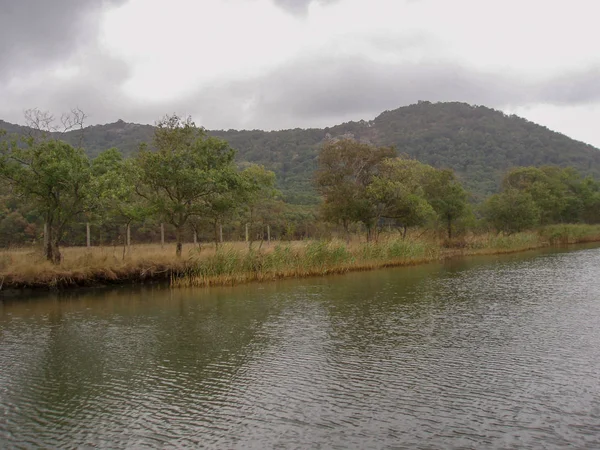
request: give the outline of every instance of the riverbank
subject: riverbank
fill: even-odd
[[[557,225],[507,236],[487,233],[471,234],[450,242],[414,233],[403,240],[398,234],[382,235],[377,243],[368,243],[355,240],[348,243],[338,240],[282,242],[267,244],[256,243],[250,248],[243,242],[223,244],[218,250],[211,246],[198,247],[191,244],[185,245],[182,259],[175,258],[174,246],[142,245],[132,247],[129,253],[124,255],[122,247],[63,248],[64,261],[57,266],[44,261],[37,249],[8,250],[0,253],[0,290],[39,289],[64,289],[105,285],[132,284],[162,281],[169,281],[173,287],[199,287],[312,276],[319,276],[389,267],[413,265],[472,255],[489,255],[518,252],[548,247],[590,242],[600,242],[600,226],[580,225]]]

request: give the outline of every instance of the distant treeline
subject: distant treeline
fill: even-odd
[[[106,149],[91,160],[81,147],[64,142],[59,135],[48,132],[46,117],[37,115],[33,134],[25,136],[5,135],[0,145],[0,243],[2,247],[39,243],[48,259],[59,263],[61,245],[85,245],[90,235],[93,245],[128,245],[132,242],[159,242],[163,233],[168,241],[176,241],[176,251],[180,255],[182,243],[193,239],[220,242],[224,240],[298,239],[364,231],[368,240],[376,240],[381,229],[397,229],[404,234],[410,226],[433,230],[449,241],[468,231],[493,230],[507,234],[555,223],[600,223],[600,183],[589,177],[582,177],[575,169],[552,167],[514,167],[505,174],[501,191],[481,201],[465,189],[453,169],[437,169],[405,155],[399,157],[394,147],[379,147],[352,139],[329,139],[320,147],[313,187],[320,197],[317,205],[294,205],[284,202],[276,186],[275,174],[259,165],[234,163],[235,152],[225,140],[210,136],[188,118],[167,115],[154,129],[152,144],[142,144],[135,154],[126,159],[117,148]]]
[[[455,102],[419,103],[384,112],[374,119],[349,122],[321,129],[295,129],[274,131],[250,130],[209,130],[206,134],[226,140],[236,151],[236,162],[256,163],[276,173],[277,187],[287,204],[316,205],[319,201],[319,195],[314,186],[313,175],[317,168],[320,149],[327,138],[351,138],[378,146],[394,147],[400,152],[436,168],[452,168],[478,203],[489,195],[498,191],[504,173],[516,166],[545,166],[573,167],[585,176],[590,175],[600,179],[600,151],[589,145],[514,115],[508,115],[490,108]],[[113,123],[88,127],[50,135],[83,149],[92,160],[107,148],[118,148],[126,158],[135,156],[141,143],[152,143],[155,126],[129,123],[120,120]],[[4,128],[10,133],[27,134],[31,129],[0,121],[0,128]]]

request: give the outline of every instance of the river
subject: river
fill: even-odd
[[[161,286],[88,291],[24,299],[6,299],[0,305],[0,448],[341,448],[519,448],[600,448],[600,248],[580,248],[573,250],[463,259],[440,264],[224,288],[172,290]]]

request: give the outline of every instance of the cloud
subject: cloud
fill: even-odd
[[[96,36],[98,12],[102,7],[121,3],[125,0],[110,0],[102,3],[95,0],[16,0],[0,0],[0,80],[10,78],[67,58],[79,47],[94,41]]]
[[[312,0],[274,0],[274,3],[284,9],[294,13],[306,13],[308,7]]]
[[[306,14],[311,3],[317,3],[324,4],[331,3],[338,0],[273,0],[274,3],[279,7],[285,10],[294,14],[298,14],[302,15]]]
[[[600,61],[594,52],[596,11],[600,8],[585,0],[574,0],[580,9],[534,0],[523,6],[519,0],[484,2],[473,0],[294,0],[170,0],[58,0],[0,1],[0,119],[22,122],[22,111],[33,106],[59,113],[76,106],[87,112],[90,124],[112,122],[120,118],[131,122],[152,123],[166,113],[192,114],[197,122],[210,128],[277,128],[329,126],[348,120],[371,119],[381,112],[421,100],[438,101],[462,101],[510,110],[530,105],[557,105],[565,107],[600,103]],[[539,8],[544,8],[545,18],[532,36],[531,23],[539,18]],[[561,34],[555,31],[577,17],[580,23]]]
[[[589,68],[576,71],[569,71],[568,73],[562,74],[542,83],[538,91],[537,99],[543,102],[560,105],[575,105],[596,103],[600,101],[600,66],[594,66]]]
[[[9,104],[20,104],[60,112],[76,106],[87,112],[91,123],[113,122],[118,118],[133,122],[152,123],[166,113],[192,114],[198,123],[210,128],[256,128],[271,129],[332,126],[343,121],[374,118],[380,112],[420,101],[460,101],[505,109],[528,104],[576,104],[600,97],[597,84],[593,82],[597,70],[589,69],[544,80],[530,79],[474,69],[447,61],[385,63],[368,57],[307,55],[284,64],[271,71],[251,77],[241,76],[212,83],[174,98],[151,101],[133,101],[121,87],[130,77],[130,68],[125,62],[98,51],[79,63],[84,69],[66,83],[56,79],[50,83],[33,83],[21,92],[0,92]],[[23,108],[11,112],[11,116],[21,118]],[[417,46],[419,40],[408,40]]]

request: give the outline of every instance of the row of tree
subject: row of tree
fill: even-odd
[[[323,198],[322,210],[324,219],[340,223],[348,234],[351,223],[361,223],[366,227],[368,240],[377,236],[377,232],[386,221],[405,228],[414,226],[444,228],[448,239],[452,239],[454,228],[486,228],[509,234],[553,223],[600,223],[600,183],[590,177],[583,178],[574,168],[544,167],[516,167],[506,172],[502,185],[502,191],[487,198],[483,204],[473,206],[470,196],[452,170],[436,168],[407,157],[397,157],[394,148],[378,147],[348,139],[330,141],[324,145],[319,156],[319,169],[316,176],[317,187]]]
[[[509,234],[542,225],[563,222],[600,223],[600,184],[592,178],[583,178],[573,169],[524,167],[511,169],[505,176],[501,191],[477,206],[452,170],[436,168],[405,156],[398,157],[393,147],[378,147],[351,139],[328,139],[321,147],[314,182],[322,200],[319,207],[301,209],[283,204],[275,187],[275,175],[261,166],[234,163],[235,152],[226,141],[208,135],[189,118],[168,115],[156,125],[152,145],[142,144],[134,156],[125,159],[118,149],[111,148],[90,159],[82,148],[68,144],[43,127],[48,121],[38,114],[32,122],[37,133],[27,136],[4,137],[0,142],[0,179],[4,184],[4,204],[0,210],[0,246],[13,229],[20,228],[30,240],[41,234],[34,225],[37,220],[43,222],[44,254],[50,261],[60,262],[60,244],[74,224],[91,223],[98,227],[117,227],[125,248],[129,247],[132,225],[140,235],[149,232],[140,224],[168,224],[176,242],[176,255],[181,255],[185,234],[191,231],[196,235],[210,227],[217,245],[221,241],[223,224],[278,224],[279,235],[298,236],[298,228],[304,229],[304,237],[326,222],[340,224],[347,237],[358,225],[366,230],[368,239],[376,239],[383,225],[400,227],[405,234],[408,227],[428,227],[443,230],[449,240],[461,229],[484,226]],[[78,120],[67,120],[67,125],[78,124]]]
[[[452,170],[441,170],[405,157],[397,158],[395,150],[390,147],[375,148],[368,144],[348,139],[330,141],[324,145],[319,156],[319,169],[316,176],[317,187],[323,198],[323,214],[327,220],[340,222],[347,234],[352,223],[361,222],[367,228],[367,239],[375,238],[384,219],[391,220],[403,227],[405,234],[407,227],[427,225],[434,222],[444,225],[450,240],[456,221],[470,213],[467,193]]]
[[[153,217],[172,226],[175,232],[177,256],[181,255],[184,229],[189,226],[196,227],[200,219],[213,221],[216,230],[221,221],[243,208],[250,222],[261,205],[276,200],[275,175],[256,164],[239,169],[234,162],[235,151],[225,141],[207,136],[203,128],[197,127],[192,120],[173,115],[166,117],[157,124],[152,146],[142,145],[135,158],[124,159],[117,149],[106,150],[90,161],[84,151],[46,133],[3,140],[0,161],[0,176],[8,185],[14,195],[21,198],[44,219],[44,252],[47,259],[59,263],[61,256],[59,247],[65,232],[74,221],[116,222],[125,225],[128,237],[131,223]]]

